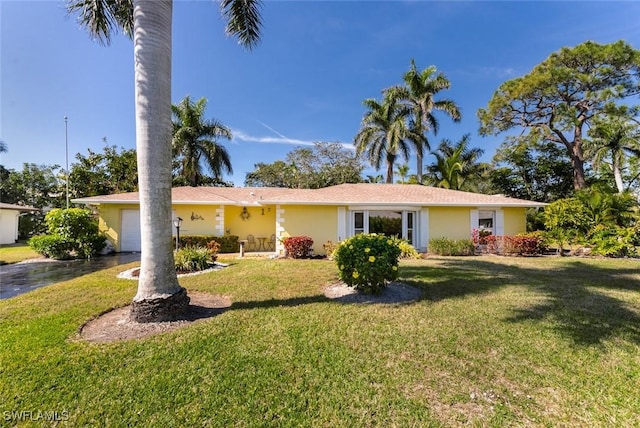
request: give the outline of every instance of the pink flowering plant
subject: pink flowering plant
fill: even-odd
[[[389,282],[398,278],[398,261],[402,250],[398,245],[398,240],[382,235],[372,234],[358,234],[340,243],[332,255],[338,267],[340,279],[349,286],[353,287],[357,290],[366,294],[379,294]]]

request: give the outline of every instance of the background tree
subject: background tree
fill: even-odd
[[[443,139],[435,152],[432,152],[435,158],[435,163],[427,166],[428,177],[427,179],[433,186],[457,190],[462,190],[471,191],[476,189],[474,185],[481,176],[486,166],[478,161],[484,152],[481,148],[469,148],[470,134],[465,134],[458,142],[454,144],[448,139]]]
[[[217,120],[204,118],[207,101],[204,97],[193,103],[187,95],[179,104],[172,106],[173,116],[173,134],[172,145],[174,160],[174,183],[184,184],[195,187],[220,181],[223,173],[233,173],[230,157],[225,147],[218,143],[219,138],[232,139],[231,130]],[[205,169],[213,175],[205,175]]]
[[[263,163],[255,163],[255,170],[246,174],[245,186],[298,188],[320,188],[345,183],[356,183],[361,181],[360,175],[363,169],[363,165],[358,159],[353,151],[345,148],[339,143],[317,142],[312,148],[306,147],[299,147],[288,153],[285,161],[279,160],[271,164]]]
[[[594,168],[597,170],[603,165],[607,167],[613,175],[618,194],[624,192],[625,186],[623,179],[623,172],[632,158],[637,166],[640,155],[640,131],[637,122],[627,120],[617,117],[613,117],[606,120],[595,121],[594,126],[589,130],[588,135],[593,138],[585,142],[585,156],[592,160]]]
[[[389,91],[391,96],[398,97],[411,108],[410,121],[411,125],[414,129],[414,136],[411,140],[416,151],[417,163],[417,181],[422,184],[423,176],[422,168],[424,155],[424,150],[431,150],[427,135],[430,130],[436,136],[439,128],[439,123],[433,112],[441,111],[458,123],[461,119],[461,111],[455,102],[449,99],[435,99],[439,92],[450,88],[450,82],[443,73],[436,74],[435,66],[426,67],[421,73],[417,68],[415,62],[411,58],[410,69],[403,76],[404,85],[392,87]]]
[[[273,187],[294,188],[298,186],[295,183],[294,175],[291,170],[291,165],[282,160],[278,160],[270,164],[260,162],[254,165],[254,171],[246,173],[245,180],[245,186],[254,187]]]
[[[24,163],[22,171],[9,170],[3,169],[0,184],[0,201],[7,203],[32,206],[38,208],[51,208],[62,207],[64,203],[64,195],[62,183],[59,179],[60,165],[39,165],[31,163]]]
[[[549,203],[561,198],[566,198],[573,195],[573,170],[571,164],[565,157],[563,148],[552,142],[530,142],[519,139],[508,139],[499,148],[493,158],[493,167],[488,174],[492,193],[498,193],[511,197]]]
[[[72,163],[69,177],[71,197],[84,197],[138,191],[137,158],[135,149],[125,149],[121,147],[119,153],[116,146],[105,146],[102,153],[95,152],[89,149],[86,156],[79,153],[75,156],[77,162]]]
[[[109,44],[112,34],[121,29],[126,35],[133,35],[136,114],[136,140],[140,196],[141,240],[141,265],[137,292],[132,304],[132,317],[139,322],[160,321],[174,319],[187,307],[189,301],[185,289],[179,286],[175,270],[171,241],[171,181],[172,177],[171,146],[171,62],[172,0],[166,0],[70,0],[66,7],[70,13],[78,13],[80,23],[89,31],[90,35],[105,44]],[[259,39],[260,23],[259,4],[257,0],[222,0],[219,5],[227,23],[226,30],[228,34],[237,36],[241,44],[251,49]]]
[[[565,47],[550,56],[526,75],[503,83],[494,94],[487,107],[478,111],[482,134],[497,134],[515,128],[520,128],[526,141],[552,142],[565,148],[573,167],[573,185],[575,189],[583,189],[586,185],[583,146],[586,127],[598,117],[611,112],[624,113],[629,111],[624,106],[615,104],[640,93],[640,53],[624,42],[620,41],[612,44],[602,45],[592,42],[587,42],[572,48]]]
[[[30,206],[41,209],[59,208],[65,205],[64,181],[60,177],[60,165],[38,165],[31,163],[24,163],[22,171],[8,170],[0,165],[0,202]],[[20,216],[18,225],[19,239],[26,239],[45,230],[44,219],[44,211],[26,213]]]
[[[354,141],[357,156],[365,154],[370,164],[378,171],[383,161],[386,163],[386,183],[393,184],[393,167],[399,155],[403,157],[404,161],[408,161],[410,150],[410,145],[409,141],[421,138],[408,126],[408,117],[410,110],[400,102],[398,97],[390,96],[388,92],[381,103],[374,99],[367,99],[363,103],[368,109],[362,120],[361,127]]]

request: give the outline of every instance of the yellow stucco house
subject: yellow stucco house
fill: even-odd
[[[212,236],[235,235],[242,239],[252,235],[257,238],[257,251],[267,250],[282,253],[284,248],[280,240],[285,237],[306,235],[314,239],[314,254],[324,254],[323,244],[329,241],[336,243],[357,233],[375,232],[395,235],[406,239],[421,251],[426,251],[430,239],[446,237],[452,239],[470,239],[472,229],[487,230],[496,235],[513,235],[526,231],[526,208],[545,206],[541,203],[495,195],[485,195],[417,185],[383,184],[363,184],[345,184],[319,189],[180,187],[172,189],[173,216],[183,219],[180,231],[181,235],[208,235]],[[117,252],[140,251],[139,200],[138,192],[74,199],[74,203],[85,204],[98,210],[100,230],[104,232]],[[268,247],[266,242],[274,234],[276,238],[275,248]]]

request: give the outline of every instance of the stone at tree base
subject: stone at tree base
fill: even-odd
[[[184,315],[189,305],[190,300],[184,287],[181,287],[179,291],[172,295],[166,298],[151,299],[132,302],[130,315],[133,320],[140,323],[158,322],[175,321],[181,319]]]

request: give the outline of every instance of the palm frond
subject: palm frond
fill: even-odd
[[[222,14],[227,21],[225,31],[228,36],[234,36],[238,38],[238,42],[249,50],[253,49],[257,44],[260,38],[260,33],[262,25],[262,20],[260,10],[261,1],[255,0],[222,0],[220,5]]]
[[[113,35],[119,31],[131,38],[133,34],[133,0],[67,0],[66,8],[69,14],[77,14],[80,25],[85,28],[93,39],[104,45],[110,45]]]

